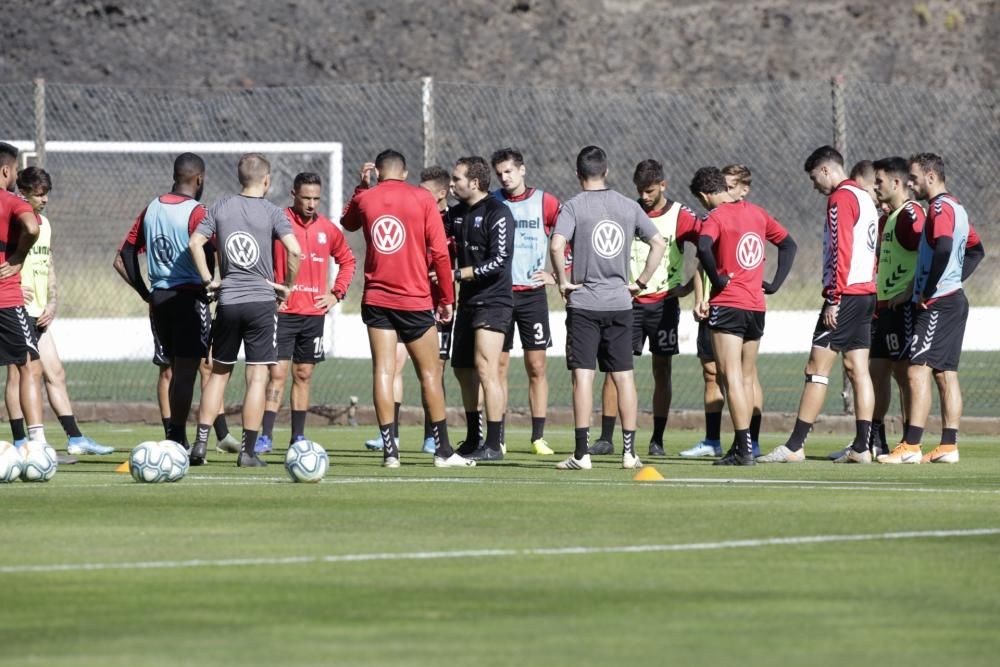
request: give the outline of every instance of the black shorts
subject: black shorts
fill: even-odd
[[[704,361],[710,361],[714,362],[715,358],[712,344],[710,331],[708,325],[708,319],[699,321],[698,325],[697,342],[697,357]]]
[[[765,319],[765,311],[753,311],[727,306],[710,306],[707,328],[712,332],[718,332],[730,334],[740,337],[745,341],[752,341],[759,340],[764,333]]]
[[[464,307],[460,305],[456,314],[452,342],[452,355],[451,360],[453,368],[473,368],[475,356],[475,331],[480,328],[505,334],[512,321],[512,308],[503,306],[472,305]]]
[[[509,352],[513,346],[515,324],[519,333],[521,344],[523,350],[544,350],[552,346],[546,289],[542,288],[513,292],[513,312],[511,322],[507,329],[502,351]]]
[[[634,364],[630,341],[630,336],[633,326],[633,313],[632,309],[621,311],[591,311],[567,307],[566,324],[567,335],[566,344],[567,367],[571,370],[578,369],[594,369],[596,365],[601,372],[612,372],[633,370]]]
[[[273,364],[277,362],[277,304],[272,301],[222,305],[218,305],[212,331],[212,348],[213,362],[229,365],[236,363],[241,343],[242,343],[247,364]]]
[[[35,360],[39,359],[37,330],[24,306],[15,306],[6,308],[0,308],[0,364],[5,366],[11,364],[21,364],[28,358]]]
[[[884,308],[876,312],[872,321],[870,359],[886,359],[894,361],[904,361],[909,359],[909,354],[913,332],[913,304],[907,303],[894,308]]]
[[[962,289],[934,300],[926,309],[915,308],[913,334],[909,358],[911,363],[917,365],[925,365],[939,371],[957,371],[969,312],[969,303]]]
[[[366,326],[377,329],[394,330],[402,343],[408,344],[422,337],[428,329],[435,326],[434,313],[430,310],[415,311],[401,310],[386,307],[362,304],[362,319]]]
[[[452,342],[452,334],[454,323],[454,318],[446,322],[437,322],[437,329],[439,336],[439,359],[446,360],[450,359],[451,346]]]
[[[835,352],[847,352],[857,349],[866,349],[870,347],[871,335],[871,323],[877,298],[873,295],[845,295],[841,297],[836,326],[832,331],[823,324],[823,311],[821,310],[812,339],[812,346],[829,349]]]
[[[325,359],[324,346],[324,333],[325,315],[307,315],[278,313],[277,342],[277,357],[279,361],[290,360],[298,364],[306,363],[311,364],[319,363]]]
[[[174,358],[188,358],[201,359],[207,357],[209,340],[211,333],[211,318],[207,302],[199,291],[192,290],[170,289],[157,289],[152,292],[150,301],[152,326],[154,333],[154,360],[160,358],[166,361],[165,365],[169,365]]]
[[[641,356],[646,339],[648,338],[650,353],[658,355],[675,355],[679,353],[678,338],[678,329],[680,314],[678,298],[668,298],[652,303],[633,303],[633,322],[632,337],[633,355]]]
[[[153,317],[152,309],[150,307],[149,317],[150,327],[153,340],[153,350],[152,363],[160,367],[170,367],[171,363],[165,352],[161,343],[158,337]]]

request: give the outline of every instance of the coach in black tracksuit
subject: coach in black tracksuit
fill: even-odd
[[[467,420],[467,437],[458,452],[481,461],[495,461],[503,458],[502,425],[506,401],[500,377],[500,359],[505,333],[511,321],[513,305],[511,267],[515,230],[513,217],[507,206],[489,195],[490,167],[482,157],[459,158],[452,174],[451,189],[461,204],[449,210],[445,222],[446,233],[454,239],[459,269],[455,270],[455,278],[460,284],[453,342],[452,365],[461,387]],[[478,398],[481,383],[485,400],[487,428],[485,441],[480,445]]]

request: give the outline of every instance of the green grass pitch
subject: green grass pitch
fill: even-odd
[[[133,444],[162,435],[156,428],[86,425],[88,433],[122,451],[61,468],[51,483],[0,485],[4,514],[0,572],[0,665],[636,665],[994,665],[1000,646],[1000,462],[990,439],[964,438],[960,465],[835,466],[820,459],[844,438],[812,437],[806,464],[733,469],[673,457],[649,461],[667,478],[663,482],[635,483],[616,457],[596,457],[592,472],[554,471],[556,459],[531,456],[525,429],[508,429],[509,455],[505,463],[466,470],[436,470],[420,451],[420,429],[403,429],[403,468],[382,470],[379,454],[362,450],[368,428],[323,428],[308,433],[331,451],[330,473],[321,485],[296,485],[287,480],[276,451],[266,469],[238,470],[231,455],[210,454],[210,463],[173,485],[140,485],[113,470]],[[666,449],[673,454],[698,439],[698,433],[670,431]],[[564,456],[571,447],[571,430],[550,428],[551,444]],[[781,435],[762,437],[765,450],[778,442]]]

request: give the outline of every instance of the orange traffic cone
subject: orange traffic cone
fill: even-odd
[[[130,473],[130,465],[129,460],[126,460],[118,466],[115,470],[116,473]]]
[[[634,481],[641,481],[645,482],[654,481],[661,481],[665,479],[653,466],[644,466],[633,478]]]

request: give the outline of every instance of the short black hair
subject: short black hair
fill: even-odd
[[[919,165],[924,172],[932,171],[936,173],[939,178],[943,183],[946,179],[945,164],[944,158],[934,153],[924,152],[912,156],[909,160],[908,166],[915,164]]]
[[[701,194],[715,194],[728,191],[725,176],[719,168],[715,167],[701,167],[695,173],[689,187],[691,193],[696,197]]]
[[[633,176],[633,183],[639,190],[644,190],[654,184],[660,183],[665,180],[664,170],[662,164],[658,161],[654,159],[647,159],[637,163]]]
[[[469,181],[474,179],[478,181],[479,190],[485,192],[489,192],[490,180],[490,168],[485,159],[480,156],[468,156],[466,157],[461,157],[456,161],[456,165],[464,165],[467,171],[466,176]]]
[[[849,178],[853,180],[857,179],[858,177],[867,178],[873,178],[875,170],[873,161],[865,159],[858,162],[853,166],[849,174]]]
[[[297,192],[302,185],[322,185],[322,180],[320,176],[313,172],[301,172],[294,177],[293,184],[293,190]]]
[[[511,147],[506,147],[495,151],[491,157],[490,164],[494,169],[499,164],[512,159],[517,167],[523,165],[524,161],[522,153]]]
[[[186,152],[177,156],[174,162],[173,171],[173,177],[175,182],[182,183],[190,181],[196,177],[205,173],[205,164],[203,159],[199,156],[190,152]]]
[[[593,145],[589,145],[582,149],[579,153],[576,160],[576,170],[579,177],[588,179],[604,177],[608,169],[607,153],[600,147]]]
[[[0,166],[11,165],[16,165],[19,151],[16,147],[8,143],[0,142]]]
[[[829,145],[825,145],[813,151],[805,161],[804,169],[807,173],[812,171],[817,167],[828,162],[833,162],[842,167],[845,163],[842,154],[835,148]]]
[[[873,164],[874,171],[882,171],[889,175],[896,177],[905,183],[909,174],[909,164],[906,159],[899,157],[889,157],[876,160]]]
[[[35,166],[29,166],[19,172],[17,179],[17,186],[20,191],[26,195],[39,193],[44,194],[50,192],[52,188],[52,182],[51,177],[45,170]]]
[[[422,170],[420,174],[420,183],[432,182],[438,187],[448,188],[450,181],[450,175],[446,169],[438,165],[433,165]]]
[[[375,166],[380,172],[385,167],[394,163],[399,165],[402,169],[406,169],[406,159],[402,153],[393,149],[386,149],[379,153],[375,159]]]

